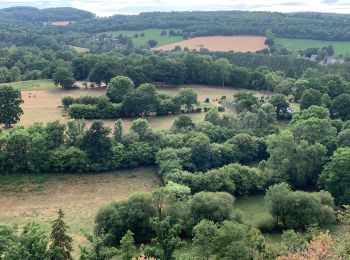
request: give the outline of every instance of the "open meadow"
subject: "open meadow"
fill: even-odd
[[[62,108],[61,99],[66,96],[78,97],[83,95],[96,96],[100,96],[105,94],[105,88],[84,89],[84,88],[69,90],[62,90],[64,89],[54,87],[52,81],[44,80],[40,80],[38,81],[34,81],[11,83],[17,89],[22,90],[22,96],[24,103],[22,106],[24,113],[19,123],[21,125],[30,125],[34,122],[41,122],[46,123],[52,121],[58,120],[62,122],[69,120],[69,117],[64,114],[64,109]],[[159,88],[158,91],[175,97],[183,88],[193,88],[198,95],[198,99],[203,105],[206,98],[209,98],[210,102],[209,105],[218,106],[217,100],[224,96],[230,97],[239,91],[245,91],[254,93],[258,96],[262,96],[260,92],[235,88],[195,85],[188,85],[179,87]],[[147,118],[152,128],[157,129],[165,129],[170,128],[177,115],[170,115],[168,116],[152,116]],[[192,113],[188,114],[195,123],[203,120],[205,116],[205,113]],[[129,132],[133,118],[125,118],[122,119],[124,131]],[[103,120],[107,126],[113,127],[114,123],[114,120]]]
[[[155,173],[155,168],[148,167],[104,173],[78,174],[53,174],[2,176],[0,179],[0,224],[15,224],[21,226],[31,221],[37,221],[43,224],[46,230],[50,229],[51,223],[57,216],[58,209],[62,209],[66,215],[65,219],[70,228],[69,233],[73,236],[76,252],[78,253],[77,244],[84,244],[85,238],[84,234],[92,232],[94,218],[99,208],[112,201],[118,201],[126,199],[132,194],[136,192],[144,192],[151,191],[162,184]]]
[[[274,39],[276,43],[279,47],[283,47],[292,50],[305,50],[309,48],[320,48],[331,45],[334,47],[335,53],[337,55],[344,55],[350,53],[350,41],[329,41],[319,40],[301,39],[279,38]]]
[[[154,50],[159,50],[168,51],[173,50],[176,46],[180,46],[182,48],[188,48],[191,50],[199,50],[203,48],[207,49],[210,51],[220,51],[224,52],[228,51],[243,52],[255,52],[263,49],[268,47],[264,44],[266,39],[267,38],[258,36],[209,36],[205,37],[197,37],[182,41],[168,44],[164,45],[154,48]]]

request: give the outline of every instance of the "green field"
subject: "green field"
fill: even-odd
[[[45,90],[49,90],[54,88],[54,84],[53,84],[52,80],[48,80],[45,79],[41,80],[33,80],[16,82],[8,83],[4,83],[0,84],[0,88],[2,86],[11,86],[21,91],[26,91]]]
[[[276,44],[280,47],[284,47],[288,49],[295,50],[304,50],[310,48],[322,48],[322,47],[331,45],[334,47],[336,56],[337,55],[343,55],[349,53],[350,53],[350,41],[324,41],[320,40],[300,39],[278,38],[275,39]]]
[[[107,34],[105,35],[113,36],[117,36],[121,34],[130,37],[132,37],[133,43],[134,45],[138,47],[147,45],[148,40],[156,40],[158,43],[157,47],[158,46],[159,46],[176,42],[183,40],[184,39],[180,36],[170,36],[168,35],[164,36],[160,36],[162,29],[145,29],[147,30],[135,31],[112,31],[100,33],[97,35]],[[136,33],[137,34],[140,36],[138,38],[133,37]],[[144,37],[140,37],[141,33],[145,33]],[[167,33],[169,33],[169,29],[166,29]]]

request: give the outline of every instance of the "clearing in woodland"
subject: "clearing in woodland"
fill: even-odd
[[[210,51],[227,52],[227,51],[244,52],[255,52],[263,49],[268,47],[264,44],[266,39],[267,38],[259,36],[209,36],[205,37],[197,37],[182,41],[161,46],[155,48],[152,50],[159,50],[168,51],[173,50],[176,46],[180,46],[182,48],[188,48],[191,50],[199,50],[204,48]]]

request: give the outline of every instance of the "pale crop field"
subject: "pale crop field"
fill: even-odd
[[[168,51],[173,50],[176,46],[180,46],[182,49],[187,47],[191,50],[199,50],[203,48],[210,50],[208,51],[228,52],[226,51],[245,52],[255,52],[263,49],[268,47],[264,44],[266,39],[267,38],[259,36],[209,36],[205,37],[197,37],[173,43],[160,46],[153,49],[153,50],[157,50]]]

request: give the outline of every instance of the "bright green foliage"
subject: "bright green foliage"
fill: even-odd
[[[104,239],[100,237],[96,237],[91,235],[86,235],[87,239],[90,243],[91,245],[87,247],[86,246],[80,247],[81,257],[80,255],[80,260],[110,260],[114,258],[118,253],[117,249],[113,247],[108,247],[104,245]]]
[[[125,260],[129,260],[133,258],[136,254],[136,248],[134,244],[135,242],[133,237],[134,235],[129,229],[127,232],[122,238],[120,242],[120,249],[119,251],[122,259]]]
[[[181,104],[184,105],[187,110],[187,111],[191,111],[193,109],[193,105],[195,105],[198,103],[197,98],[197,93],[192,89],[184,89],[179,93],[177,97],[177,101]]]
[[[290,252],[296,252],[301,251],[305,249],[307,245],[307,242],[304,236],[300,233],[293,230],[286,230],[288,231],[284,231],[282,235],[282,241],[283,245],[285,245]]]
[[[220,115],[217,108],[210,108],[208,112],[206,113],[204,121],[207,121],[211,123],[216,126],[219,125],[220,125],[221,119]]]
[[[4,87],[0,87],[0,124],[4,124],[6,128],[12,127],[11,126],[11,125],[16,123],[20,120],[20,116],[24,113],[20,106],[23,102],[20,91],[16,90],[9,86],[2,86]]]
[[[138,118],[132,122],[131,129],[141,137],[145,136],[146,133],[149,129],[149,123],[146,119]]]
[[[131,93],[134,89],[134,84],[130,78],[122,76],[118,76],[116,77],[111,79],[111,80],[108,85],[106,94],[112,102],[117,103],[121,103],[127,94]]]
[[[184,246],[184,242],[180,239],[179,234],[182,227],[178,224],[172,225],[168,218],[162,220],[158,218],[152,218],[150,221],[152,227],[155,233],[155,237],[153,238],[149,247],[145,247],[144,250],[146,256],[152,256],[158,259],[163,260],[170,260],[175,259],[173,255],[175,250],[180,248]]]
[[[214,245],[214,252],[218,260],[219,259],[239,259],[246,260],[252,259],[257,252],[261,252],[264,248],[265,242],[264,238],[258,229],[250,227],[246,225],[238,223],[234,221],[224,221],[221,225],[214,240],[213,247]]]
[[[174,206],[177,202],[182,202],[188,199],[191,193],[191,191],[189,187],[176,183],[169,181],[165,187],[158,188],[157,190],[153,192],[152,197],[153,195],[153,201],[158,210],[159,217],[161,218],[162,216],[162,209],[170,206]]]
[[[28,260],[47,260],[48,256],[47,248],[48,244],[48,239],[44,232],[39,224],[33,223],[28,223],[24,228],[18,239],[18,243],[10,248],[9,252],[6,256],[6,259],[11,260],[25,259]]]
[[[193,243],[194,251],[195,255],[204,259],[208,260],[211,255],[213,251],[213,243],[216,236],[218,232],[218,228],[216,224],[212,221],[211,221],[204,219],[196,225],[193,229]]]
[[[194,124],[191,118],[192,117],[190,117],[186,115],[179,115],[175,120],[172,126],[172,130],[177,132],[180,131],[187,131],[194,127]]]
[[[350,184],[349,180],[350,170],[350,148],[340,148],[334,152],[333,156],[331,157],[331,161],[326,165],[320,177],[320,184],[328,191],[334,196],[335,200],[338,205],[346,205],[350,203]]]
[[[16,229],[14,227],[10,226],[0,225],[0,259],[6,259],[7,254],[13,246],[15,246],[18,241],[18,237],[16,233]]]
[[[50,254],[50,259],[53,260],[72,260],[71,251],[73,250],[72,243],[73,239],[69,236],[66,233],[68,228],[65,223],[63,219],[64,218],[64,214],[62,210],[60,209],[58,213],[58,217],[53,223],[52,227],[52,231],[50,237],[51,242],[49,250]]]

